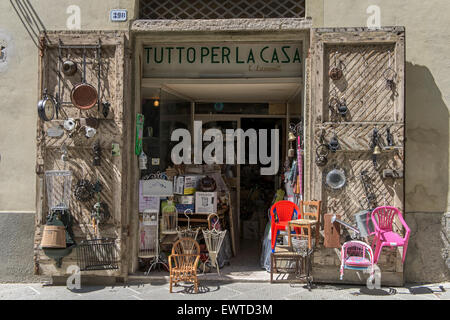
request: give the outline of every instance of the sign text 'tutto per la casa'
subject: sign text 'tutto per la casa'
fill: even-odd
[[[277,77],[290,77],[301,76],[302,64],[302,48],[301,43],[224,43],[208,45],[190,44],[157,45],[144,47],[144,77],[185,77],[196,76],[200,77],[215,76],[265,76],[270,75],[274,77],[274,73],[278,73]]]

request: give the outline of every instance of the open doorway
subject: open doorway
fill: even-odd
[[[171,134],[176,129],[185,129],[191,133],[193,148],[195,138],[194,131],[200,121],[202,136],[209,129],[219,130],[225,138],[227,130],[255,131],[257,135],[256,152],[258,156],[257,164],[249,160],[249,152],[255,145],[250,146],[248,138],[244,138],[245,148],[245,161],[237,161],[237,155],[233,154],[234,162],[229,164],[226,160],[226,139],[224,139],[224,156],[222,165],[209,165],[204,161],[182,166],[183,172],[176,175],[195,176],[213,175],[222,181],[215,181],[218,185],[224,183],[229,196],[229,209],[221,212],[223,196],[217,194],[217,212],[220,216],[220,221],[228,233],[223,245],[232,253],[220,272],[231,275],[246,272],[263,272],[261,261],[263,239],[266,235],[270,218],[268,212],[278,189],[282,188],[283,166],[289,147],[287,139],[289,125],[293,122],[298,123],[301,117],[301,103],[300,82],[276,84],[265,83],[258,85],[252,84],[224,85],[218,90],[217,84],[175,84],[170,82],[152,89],[142,88],[142,113],[145,117],[143,149],[148,158],[147,169],[141,171],[141,179],[148,179],[153,174],[170,170],[174,167],[170,157],[170,152],[175,143],[171,141]],[[269,167],[267,163],[261,163],[259,155],[260,130],[266,130],[266,155],[272,157],[272,130],[278,130],[276,137],[278,160],[276,173],[267,175],[261,174],[261,169]],[[190,220],[191,227],[208,227],[205,217],[195,211],[196,193],[181,195],[175,192],[175,201],[187,201],[181,207],[188,207],[192,197],[194,214]],[[160,250],[170,255],[171,243],[176,240],[176,234],[168,235],[159,233]],[[185,228],[188,223],[180,211],[178,218],[178,228]],[[233,138],[234,150],[238,151],[237,138]],[[203,140],[202,146],[203,152],[210,141]],[[198,239],[200,246],[204,245],[200,231]],[[144,271],[149,267],[146,263],[140,271]],[[191,158],[194,163],[194,147]],[[161,203],[168,200],[163,196]]]

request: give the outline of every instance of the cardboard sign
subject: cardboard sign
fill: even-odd
[[[152,179],[148,180],[141,180],[142,182],[142,195],[145,196],[154,196],[165,197],[172,196],[173,194],[173,185],[171,181],[160,179]]]
[[[217,213],[217,192],[196,192],[195,195],[195,213]]]

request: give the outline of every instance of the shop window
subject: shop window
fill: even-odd
[[[212,0],[140,0],[140,19],[213,19],[256,18],[305,18],[305,0],[234,0],[230,1]]]
[[[267,103],[220,103],[199,103],[195,105],[195,113],[198,114],[248,114],[269,115],[269,104]]]

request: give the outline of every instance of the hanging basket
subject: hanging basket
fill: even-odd
[[[190,219],[188,215],[189,214],[193,214],[193,212],[191,209],[187,209],[183,212],[186,217],[188,221],[188,225],[187,228],[182,229],[178,227],[177,226],[178,239],[187,238],[191,238],[195,240],[196,240],[199,232],[199,228],[195,229],[191,229],[190,224]]]

